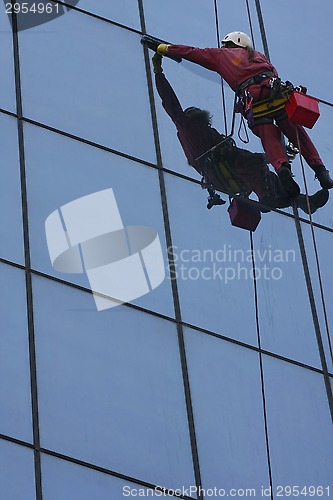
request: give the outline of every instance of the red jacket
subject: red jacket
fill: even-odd
[[[185,114],[177,97],[168,81],[162,72],[155,75],[156,88],[162,101],[163,107],[174,123],[177,129],[177,135],[189,164],[192,166],[201,174],[201,169],[195,160],[210,149],[223,140],[223,136],[214,128],[209,126],[205,127],[193,121]]]
[[[217,72],[228,84],[236,92],[237,86],[249,78],[262,72],[267,71],[273,72],[274,76],[279,76],[275,68],[262,53],[255,51],[253,59],[249,61],[247,49],[241,48],[206,48],[202,49],[183,45],[170,45],[168,49],[168,54],[178,56],[185,59],[200,65],[208,69]],[[255,101],[260,91],[260,85],[252,85],[251,92]]]
[[[177,129],[177,135],[189,164],[202,174],[201,168],[195,160],[214,146],[223,140],[224,136],[219,133],[216,129],[210,126],[203,126],[192,121],[184,112],[176,95],[163,73],[156,73],[155,78],[156,88],[161,99],[163,107],[174,123]],[[278,177],[270,171],[265,163],[261,154],[250,152],[233,146],[226,154],[228,162],[237,175],[244,181],[251,190],[255,191],[258,196],[262,196],[266,191],[268,177],[275,186]],[[212,183],[215,188],[223,191],[224,188],[220,184],[219,178],[214,169],[210,169],[204,173],[208,181]],[[277,184],[276,189],[280,189]]]

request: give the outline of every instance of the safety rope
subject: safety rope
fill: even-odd
[[[245,124],[245,120],[243,116],[241,116],[240,122],[238,130],[238,137],[242,142],[246,144],[250,141],[246,125]],[[241,136],[241,132],[242,128],[243,128],[245,134],[245,138],[244,140]]]
[[[254,50],[255,48],[255,42],[254,38],[253,27],[252,22],[250,9],[249,4],[249,0],[246,0],[246,4],[248,16],[250,29],[252,42],[253,46]]]
[[[270,448],[268,436],[267,404],[265,390],[265,382],[264,375],[263,358],[261,342],[260,328],[259,313],[259,303],[257,283],[256,267],[255,258],[254,259],[255,253],[253,235],[252,231],[249,231],[250,237],[250,242],[252,261],[252,270],[254,278],[253,280],[254,292],[255,319],[256,323],[257,338],[259,351],[259,362],[262,398],[263,406],[264,425],[267,457],[269,480],[270,486],[272,492],[272,473]],[[271,500],[273,497],[271,494]]]
[[[324,316],[325,321],[325,325],[327,337],[331,359],[333,364],[333,352],[328,320],[324,291],[323,287],[321,270],[319,258],[318,250],[314,228],[312,216],[310,207],[309,194],[306,178],[300,143],[299,134],[296,127],[297,144],[300,154],[300,160],[302,172],[306,195],[306,199],[309,215],[311,231],[316,263],[321,298]]]
[[[269,52],[267,39],[264,24],[262,12],[260,2],[260,0],[255,0],[255,2],[259,24],[264,51],[265,56],[270,62],[270,56]]]
[[[225,136],[233,136],[234,130],[236,110],[236,95],[233,109],[232,124],[230,133],[228,135],[227,116],[226,108],[225,89],[225,83],[223,78],[221,76],[221,81],[222,99],[224,120]],[[216,29],[217,41],[217,46],[220,47],[221,36],[220,33],[217,0],[214,0],[215,18]],[[255,43],[254,39],[253,26],[252,22],[250,9],[248,0],[246,0],[246,6],[247,10],[250,29],[253,47],[255,48]],[[245,143],[249,142],[248,135],[246,131],[246,140],[243,140],[240,136],[240,131],[243,124],[244,126],[244,121],[243,116],[239,125],[238,136],[241,141]]]
[[[224,87],[225,83],[223,78],[221,76],[221,85],[222,99],[222,103],[224,118],[224,123],[225,135],[228,136],[227,117],[226,108],[225,89]],[[220,46],[220,41],[221,41],[219,25],[218,14],[217,0],[214,0],[215,18],[216,27],[217,45],[218,49]]]

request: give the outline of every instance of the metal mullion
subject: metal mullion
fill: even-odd
[[[21,120],[27,123],[76,141],[94,148],[122,157],[151,168],[162,171],[181,179],[188,181],[201,186],[201,182],[198,180],[181,173],[174,171],[157,164],[152,163],[125,153],[89,140],[54,127],[49,126],[43,123],[30,119],[26,117],[22,117]],[[279,209],[270,207],[270,211],[274,212],[292,219],[294,219],[294,216]],[[313,226],[324,230],[325,231],[333,233],[333,228],[314,222],[313,221]],[[17,118],[17,115],[0,109],[0,114],[1,112]],[[299,216],[300,221],[306,224],[310,225],[309,220]]]
[[[32,450],[34,449],[34,445],[30,443],[26,442],[16,438],[0,433],[0,440],[5,440],[3,441],[9,442],[13,444],[17,444],[18,445],[23,446]]]
[[[135,162],[164,172],[174,176],[201,186],[201,182],[198,180],[181,173],[169,169],[160,164],[155,164],[111,148],[70,133],[47,125],[37,121],[25,117],[21,118],[25,122],[49,131],[79,142],[97,149],[117,155]],[[295,219],[293,215],[276,208],[269,207],[270,211],[282,215],[291,219]],[[317,227],[326,231],[333,233],[333,228],[313,222],[313,226]],[[306,224],[310,225],[309,220],[299,216],[300,221]],[[220,192],[222,191],[216,190]]]
[[[203,500],[201,491],[202,485],[197,444],[193,410],[185,345],[184,335],[181,317],[179,294],[176,280],[172,278],[171,283],[174,304],[175,316],[177,324],[177,329],[181,366],[182,370],[184,391],[189,430],[190,442],[191,446],[195,480],[198,493],[198,500]],[[156,112],[152,79],[150,69],[148,50],[146,46],[143,47],[145,61],[149,98],[150,102],[152,123],[156,148],[157,164],[160,168],[159,173],[160,190],[165,230],[166,241],[169,251],[172,247],[172,239],[170,222],[167,201],[165,181],[164,176],[162,159]],[[142,31],[145,35],[146,31],[144,13],[143,0],[138,0]],[[175,268],[174,259],[172,252],[168,252],[169,268],[172,275]]]
[[[322,367],[326,391],[332,422],[333,422],[333,400],[332,387],[330,381],[328,368],[326,360],[322,337],[321,332],[315,300],[308,264],[303,236],[300,222],[298,216],[297,209],[294,204],[294,212],[296,229],[299,245],[305,278],[313,321],[314,328],[316,336],[317,344]]]
[[[29,355],[31,394],[34,455],[36,500],[42,500],[41,468],[40,457],[40,446],[39,421],[37,383],[35,343],[33,309],[32,285],[30,251],[27,194],[24,143],[24,137],[22,115],[22,99],[20,69],[18,31],[17,18],[13,7],[12,11],[13,45],[14,62],[15,84],[17,113],[19,156],[22,208],[25,272],[26,294],[28,329]],[[14,6],[15,0],[11,0],[12,6]]]
[[[255,351],[274,358],[312,371],[323,375],[323,371],[320,369],[302,362],[266,350],[243,342],[219,333],[211,331],[199,326],[183,321],[181,321],[182,326],[191,329],[218,339],[224,341]],[[36,276],[53,281],[53,282],[76,289],[76,290],[91,294],[93,293],[91,289],[75,283],[67,281],[58,277],[50,275],[34,269],[31,269],[31,273]],[[151,315],[170,322],[177,323],[177,319],[165,315],[156,311],[153,311],[131,303],[124,303],[123,306]],[[14,267],[21,270],[25,270],[25,266],[9,261],[6,259],[0,258],[0,263]],[[328,372],[329,376],[333,377],[333,373]]]
[[[123,480],[128,481],[143,487],[154,489],[161,488],[160,486],[133,477],[125,474],[122,474],[116,471],[100,466],[66,455],[60,453],[46,448],[41,448],[40,452],[58,459],[95,471]],[[34,446],[30,443],[0,433],[0,441],[2,440],[10,443],[22,446],[28,449],[34,450]],[[181,495],[176,497],[188,500],[193,500],[192,497],[185,496]],[[176,495],[172,495],[172,491],[167,489],[165,490],[171,497]]]
[[[121,480],[128,481],[141,486],[155,490],[155,489],[164,490],[164,488],[159,485],[154,484],[128,475],[87,462],[76,458],[53,451],[45,448],[41,448],[41,452],[49,456],[63,460],[86,468],[92,470],[103,473]],[[191,497],[174,494],[173,490],[166,488],[165,487],[165,492],[171,497],[175,497],[180,498],[186,500],[195,500]]]
[[[323,374],[323,370],[307,364],[266,350],[227,336],[206,329],[180,320],[182,326],[208,335],[237,345],[263,354],[300,367],[308,369],[317,373]],[[75,283],[69,282],[55,276],[52,276],[36,270],[32,269],[32,274],[78,290],[91,294],[93,293],[91,289]],[[177,319],[165,315],[156,311],[153,311],[131,303],[124,303],[123,306],[148,314],[152,315],[161,319],[175,323],[177,323]],[[15,267],[21,268],[23,266],[16,265]],[[333,377],[333,374],[328,373]]]

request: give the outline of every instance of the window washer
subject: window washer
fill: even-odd
[[[206,183],[216,189],[223,191],[225,187],[221,185],[221,178],[213,164],[203,170],[203,165],[198,158],[226,138],[210,125],[212,118],[208,111],[202,110],[196,107],[189,107],[184,110],[170,84],[163,73],[162,64],[162,56],[157,53],[152,58],[156,87],[164,108],[176,126],[178,138],[189,164],[196,169],[198,173],[204,176]],[[228,139],[220,145],[223,147],[223,158],[231,165],[232,169],[244,182],[250,191],[254,191],[262,204],[277,208],[283,208],[291,206],[291,201],[283,187],[278,176],[269,170],[262,153],[255,153],[236,147],[233,140]],[[310,209],[311,213],[324,205],[328,200],[328,193],[327,189],[322,189],[315,194],[309,197]],[[308,213],[308,209],[305,195],[298,195],[297,204],[304,212]],[[219,196],[211,193],[210,205],[224,203],[219,201]]]
[[[162,43],[157,46],[157,52],[172,58],[178,57],[191,61],[218,73],[240,97],[244,97],[245,111],[250,111],[252,105],[275,94],[279,92],[280,81],[277,71],[264,55],[253,49],[250,38],[243,32],[233,32],[226,35],[222,41],[222,48],[207,48],[203,49],[182,45],[175,45]],[[248,124],[253,133],[261,139],[268,161],[272,164],[289,196],[296,197],[300,191],[298,184],[294,181],[287,155],[281,143],[282,133],[294,144],[298,143],[297,138],[298,134],[302,155],[315,174],[322,188],[327,189],[333,188],[333,182],[316,149],[303,127],[289,120],[283,108],[279,110],[274,110],[258,120],[251,118],[251,112],[247,114]]]

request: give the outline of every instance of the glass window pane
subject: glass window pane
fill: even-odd
[[[215,16],[214,5],[214,1],[210,0],[203,2],[200,0],[183,0],[181,3],[176,0],[171,0],[157,8],[156,3],[150,0],[143,0],[147,32],[152,35],[172,43],[202,46],[216,46]]]
[[[167,264],[167,253],[158,174],[156,169],[142,165],[121,157],[44,130],[38,127],[27,125],[25,129],[26,161],[29,203],[29,224],[31,243],[32,264],[33,268],[91,288],[86,274],[80,273],[76,274],[60,272],[52,268],[45,233],[45,221],[54,211],[73,201],[88,195],[112,188],[124,227],[131,226],[145,226],[157,231],[164,256],[165,268]],[[150,292],[130,302],[174,317],[174,312],[170,281],[167,277],[164,281]],[[78,228],[81,223],[80,215],[77,221]],[[131,281],[134,287],[136,279]],[[113,220],[111,212],[109,221]]]
[[[0,146],[2,162],[1,167],[2,177],[0,187],[0,256],[8,260],[23,264],[24,258],[22,227],[22,209],[18,145],[17,124],[17,120],[0,113],[0,125],[1,129],[0,140]]]
[[[231,488],[259,488],[268,482],[268,463],[266,449],[261,388],[258,353],[186,328],[185,338],[191,390],[202,480],[205,488],[223,488],[227,491]],[[199,370],[200,365],[205,368]]]
[[[115,477],[50,456],[42,454],[42,467],[43,497],[47,500],[72,500],[78,498],[81,500],[90,500],[94,498],[101,500],[141,497],[156,498],[166,498],[161,494],[154,495],[152,491],[142,486],[119,479]]]
[[[146,481],[172,488],[194,484],[191,452],[176,328],[174,324],[147,314],[122,306],[103,313],[97,313],[91,305],[90,294],[37,277],[34,281],[34,301],[41,440],[43,447]]]
[[[0,106],[6,110],[16,112],[15,82],[14,73],[13,41],[13,35],[8,15],[6,13],[5,5],[2,5],[0,11],[1,48],[0,55],[0,65],[1,69],[0,76]]]
[[[71,12],[58,18],[52,22],[20,33],[20,53],[24,115],[30,118],[120,151],[152,162],[156,162],[143,53],[139,35],[72,10]]]
[[[295,0],[291,3],[287,0],[282,0],[277,4],[269,4],[261,2],[262,10],[273,64],[280,70],[282,79],[288,79],[297,85],[302,84],[307,86],[310,94],[316,89],[326,93],[319,96],[326,100],[330,100],[330,89],[333,82],[333,76],[329,71],[324,81],[317,76],[323,72],[323,58],[328,57],[332,45],[332,41],[330,28],[333,9],[332,3],[328,0],[321,2],[320,9],[316,9],[316,23],[313,19],[314,8],[305,9],[302,0]],[[288,14],[288,19],[302,19],[302,23],[294,23],[293,32],[297,39],[297,43],[290,43],[288,36],[282,37],[276,35],[276,26],[286,25],[286,10]],[[320,57],[318,57],[318,48],[315,44],[309,43],[309,27],[312,27],[313,33],[320,35],[321,46]],[[308,50],[305,55],[304,48],[305,44]],[[311,71],[309,71],[309,61],[311,61]]]
[[[257,281],[260,331],[262,348],[301,362],[321,368],[315,333],[303,269],[294,220],[285,216],[270,212],[264,216],[254,235],[254,246],[256,261],[256,266],[260,271],[260,277]]]
[[[4,440],[0,439],[0,474],[1,494],[3,499],[10,500],[36,500],[35,490],[34,457],[33,450],[24,447]]]
[[[323,376],[308,370],[276,359],[264,357],[264,374],[271,462],[274,485],[288,485],[333,487],[332,478],[333,442],[333,430]],[[313,497],[319,498],[320,494]]]
[[[324,310],[320,289],[318,271],[313,242],[311,229],[309,225],[303,223],[302,228],[306,249],[312,284],[315,297],[316,306],[318,317],[320,324],[321,334],[326,355],[326,359],[329,371],[333,372],[333,361],[331,351],[333,348],[333,313],[331,305],[333,304],[333,292],[332,288],[333,272],[331,262],[333,242],[333,233],[319,228],[314,229],[316,245],[318,253],[320,272],[323,288],[324,302],[326,311],[328,327],[328,332],[325,319]],[[330,350],[329,343],[332,345]]]
[[[114,0],[111,2],[108,0],[98,0],[98,3],[94,0],[79,0],[77,7],[114,21],[138,30],[141,30],[139,13],[137,0]]]
[[[214,207],[208,211],[206,207],[206,195],[199,186],[167,174],[166,179],[168,206],[170,216],[174,255],[176,260],[176,273],[182,317],[183,321],[251,344],[257,345],[257,336],[255,319],[254,298],[249,232],[235,227],[231,226],[227,209],[223,206]]]
[[[26,441],[31,442],[32,436],[30,380],[28,339],[24,273],[25,272],[0,263],[0,292],[1,296],[0,307],[0,409],[0,433]]]

